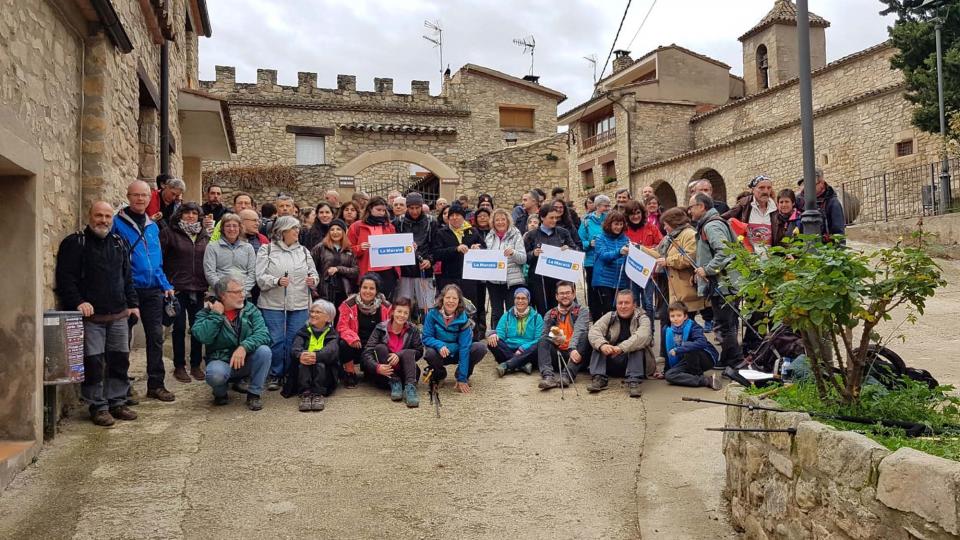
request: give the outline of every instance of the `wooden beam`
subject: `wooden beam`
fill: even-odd
[[[335,129],[331,128],[304,126],[286,125],[286,132],[289,133],[304,135],[321,136],[335,136]]]

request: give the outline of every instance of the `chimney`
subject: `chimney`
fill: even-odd
[[[615,57],[612,65],[613,69],[613,73],[617,73],[633,64],[633,60],[630,55],[630,51],[624,50],[615,50],[614,53]]]
[[[524,75],[523,80],[530,82],[534,84],[539,84],[539,80],[540,76],[534,75]]]

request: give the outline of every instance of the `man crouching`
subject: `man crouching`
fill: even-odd
[[[206,382],[213,389],[214,405],[226,405],[229,400],[227,393],[228,382],[233,378],[249,375],[250,381],[246,404],[251,411],[260,411],[263,406],[261,396],[272,358],[270,346],[272,340],[259,309],[253,304],[245,301],[244,285],[241,279],[233,276],[225,276],[213,285],[214,300],[206,303],[204,308],[198,314],[192,328],[192,334],[206,348]]]

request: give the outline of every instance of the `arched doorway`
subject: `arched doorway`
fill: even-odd
[[[412,150],[397,150],[382,150],[365,152],[354,158],[333,173],[338,177],[341,191],[345,196],[349,196],[356,187],[356,178],[361,171],[387,162],[403,162],[413,164],[429,172],[439,180],[438,195],[451,200],[455,197],[460,178],[458,173],[435,156]],[[404,189],[394,188],[402,191]]]
[[[391,191],[398,191],[403,195],[413,191],[420,193],[428,204],[433,204],[439,196],[440,184],[439,177],[431,171],[413,163],[398,161],[390,161],[373,165],[358,172],[354,178],[355,189],[366,193],[371,196],[379,196],[386,197]]]
[[[669,209],[677,206],[678,202],[676,193],[673,187],[665,180],[658,180],[651,185],[660,205],[664,209]]]
[[[719,200],[727,202],[727,192],[724,179],[714,168],[702,168],[692,175],[690,180],[706,179],[710,181],[713,188],[713,197],[715,200]]]

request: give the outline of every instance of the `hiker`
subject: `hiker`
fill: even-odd
[[[83,347],[84,381],[80,384],[81,397],[88,404],[91,420],[95,425],[107,427],[113,425],[116,419],[131,421],[138,415],[127,407],[127,394],[130,386],[128,374],[129,362],[129,336],[128,317],[139,317],[138,300],[132,277],[128,246],[124,239],[111,231],[113,223],[113,208],[109,203],[98,201],[89,206],[87,226],[81,231],[68,236],[60,243],[56,260],[56,293],[61,309],[79,311],[83,317],[84,340]]]
[[[542,379],[539,384],[540,390],[549,390],[562,384],[567,387],[574,382],[578,372],[587,364],[583,361],[588,358],[591,352],[588,337],[590,322],[590,313],[588,307],[582,307],[577,303],[575,283],[560,280],[557,285],[556,300],[558,304],[546,313],[544,319],[543,333],[538,344],[538,366]],[[566,366],[566,370],[561,370],[560,358]],[[556,371],[561,371],[559,382],[555,376]]]
[[[764,256],[768,247],[779,244],[781,239],[778,235],[782,228],[779,221],[776,202],[772,200],[772,179],[762,175],[753,178],[748,184],[751,194],[738,200],[736,205],[727,212],[720,215],[726,220],[737,220],[746,226],[746,236],[756,253]]]
[[[596,393],[607,389],[609,376],[624,376],[630,398],[641,398],[639,385],[648,373],[652,375],[655,368],[655,361],[652,350],[653,339],[650,324],[643,310],[637,306],[631,291],[626,289],[618,292],[616,296],[616,308],[599,318],[589,330],[588,338],[593,349],[590,364],[591,384],[586,388],[589,392]]]
[[[434,245],[433,253],[437,261],[442,264],[436,282],[437,288],[441,289],[450,284],[458,284],[460,289],[471,299],[476,298],[476,281],[470,280],[463,280],[462,275],[464,254],[470,249],[483,247],[484,241],[466,219],[466,210],[459,202],[455,202],[446,208],[447,214],[446,223],[439,228]]]
[[[673,302],[668,307],[670,322],[664,333],[664,339],[667,352],[664,377],[669,384],[690,387],[708,387],[719,391],[722,386],[719,374],[703,375],[707,371],[714,368],[719,358],[719,354],[714,345],[707,340],[701,326],[688,316],[687,306],[680,302]]]
[[[346,223],[339,218],[331,221],[325,237],[313,248],[311,252],[319,277],[318,293],[320,297],[331,301],[335,306],[339,306],[356,289],[355,285],[359,272],[355,263],[355,259],[346,235],[347,227]]]
[[[310,305],[307,323],[296,334],[290,351],[291,365],[281,395],[285,397],[300,396],[298,408],[299,412],[322,411],[325,407],[324,397],[332,394],[337,385],[337,369],[339,357],[338,335],[332,324],[337,310],[329,300],[320,299]]]
[[[406,212],[397,218],[395,226],[397,233],[411,233],[415,244],[415,264],[400,267],[400,277],[396,293],[398,298],[405,297],[414,301],[420,313],[416,318],[421,321],[424,314],[432,305],[436,296],[433,267],[435,261],[434,242],[438,234],[438,224],[428,213],[424,212],[424,198],[419,192],[410,192],[406,198]]]
[[[621,288],[629,290],[630,281],[625,272],[625,264],[629,248],[629,239],[625,233],[626,225],[626,219],[623,213],[617,209],[608,214],[603,224],[603,233],[596,238],[594,268],[591,286],[596,289],[600,300],[600,308],[605,312],[614,308],[614,297]]]
[[[209,241],[205,250],[203,258],[204,272],[207,283],[214,283],[227,274],[242,277],[246,297],[249,298],[256,283],[256,253],[253,247],[242,235],[242,220],[237,214],[225,213],[220,220],[222,233],[218,241]]]
[[[784,245],[786,239],[793,238],[800,234],[801,219],[800,212],[796,207],[797,196],[792,189],[786,188],[777,193],[777,206],[779,230],[774,232],[774,236],[779,237],[779,241],[776,245]]]
[[[537,351],[537,346],[543,331],[543,318],[531,305],[530,290],[521,286],[514,292],[514,306],[499,318],[496,328],[487,333],[487,345],[497,362],[497,373],[500,378],[506,374],[522,370],[528,374],[532,373]]]
[[[368,380],[376,387],[390,389],[390,399],[395,402],[404,401],[407,407],[414,408],[419,406],[419,398],[416,386],[420,371],[416,363],[423,355],[422,337],[418,328],[409,323],[413,308],[412,301],[408,298],[402,296],[397,298],[388,320],[378,323],[366,342],[362,357],[363,371]]]
[[[682,302],[692,314],[707,308],[707,299],[699,295],[694,279],[694,263],[696,259],[697,247],[696,233],[692,226],[686,212],[682,208],[676,207],[663,212],[662,222],[668,234],[661,242],[657,249],[660,255],[657,261],[657,267],[665,270],[667,275],[667,301],[671,303]],[[660,351],[659,357],[665,361],[667,353],[663,336],[663,332],[669,324],[669,314],[666,318],[661,318]]]
[[[493,281],[487,282],[487,290],[489,294],[491,307],[491,323],[494,327],[499,322],[505,311],[513,305],[513,297],[517,289],[525,284],[525,279],[523,273],[523,266],[526,262],[526,252],[523,246],[523,236],[513,225],[510,213],[504,209],[495,209],[492,214],[492,229],[486,236],[485,243],[488,249],[502,251],[507,261],[506,282]]]
[[[205,381],[212,388],[215,406],[227,405],[229,400],[227,387],[229,380],[249,376],[246,401],[247,409],[258,412],[263,406],[262,397],[265,381],[271,366],[271,336],[260,310],[251,302],[246,302],[243,284],[239,278],[228,275],[215,282],[212,289],[215,299],[209,302],[198,312],[196,321],[191,328],[193,336],[205,346],[207,367]]]
[[[527,262],[530,268],[528,279],[533,296],[533,301],[538,311],[545,312],[548,308],[548,299],[555,296],[558,279],[535,274],[538,260],[543,251],[541,246],[549,245],[563,249],[577,249],[571,234],[567,229],[557,226],[558,214],[550,205],[545,205],[540,208],[539,214],[541,225],[524,236],[524,246],[527,256]]]
[[[372,267],[370,253],[370,237],[380,235],[396,233],[394,226],[390,222],[389,211],[387,203],[382,197],[374,196],[363,211],[362,218],[350,225],[347,234],[350,245],[357,263],[359,276],[363,276],[370,272],[376,273],[380,279],[380,289],[383,293],[391,294],[395,291],[398,280],[398,271],[396,267]]]
[[[595,265],[595,248],[596,240],[603,232],[603,224],[607,214],[610,210],[611,200],[605,195],[598,195],[593,198],[594,210],[585,214],[578,231],[578,235],[584,248],[585,256],[584,260],[585,282],[588,286],[587,295],[587,303],[592,313],[600,313],[604,311],[600,305],[600,299],[595,290],[589,286],[592,282]]]
[[[447,374],[444,365],[457,364],[455,375],[456,380],[455,388],[462,393],[470,393],[469,378],[472,374],[475,365],[482,360],[487,351],[486,343],[473,341],[473,323],[467,313],[467,303],[460,288],[454,284],[449,284],[442,289],[435,306],[427,314],[423,327],[423,342],[426,348],[424,356],[429,366],[433,371],[433,380],[439,382],[446,378]]]
[[[351,389],[357,387],[359,370],[363,349],[377,325],[389,319],[392,309],[392,305],[381,292],[381,284],[378,274],[372,272],[360,277],[358,293],[349,296],[338,308],[339,314],[337,325],[340,340],[339,357],[342,378],[346,388]]]

